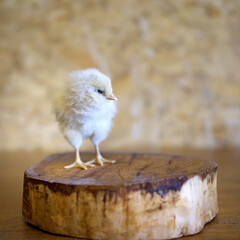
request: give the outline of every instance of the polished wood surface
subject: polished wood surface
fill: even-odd
[[[186,237],[186,239],[240,239],[240,176],[239,172],[240,162],[240,149],[223,149],[215,151],[205,150],[176,150],[170,149],[161,152],[195,156],[216,161],[218,165],[218,194],[219,212],[217,216],[212,222],[207,225],[201,233],[193,236]],[[1,164],[0,173],[0,187],[1,191],[0,200],[1,211],[0,218],[0,239],[53,239],[72,239],[74,238],[53,235],[40,230],[26,223],[22,216],[22,202],[23,174],[25,169],[33,164],[37,163],[50,153],[27,153],[19,152],[17,153],[0,153],[0,160]]]

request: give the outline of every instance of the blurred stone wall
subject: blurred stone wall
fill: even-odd
[[[68,73],[73,70],[91,67],[97,67],[112,78],[114,91],[119,100],[117,117],[114,122],[114,126],[107,140],[101,144],[102,149],[128,151],[143,149],[157,151],[164,147],[200,147],[209,148],[229,146],[240,146],[240,0],[227,1],[222,0],[208,1],[187,0],[149,1],[125,0],[121,1],[101,0],[70,1],[38,0],[1,0],[0,6],[0,150],[45,150],[56,151],[71,150],[71,148],[61,135],[51,112],[51,99],[54,93],[61,88]],[[87,140],[82,149],[93,149]]]

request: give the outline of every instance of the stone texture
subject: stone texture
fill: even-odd
[[[240,146],[240,33],[240,4],[239,0],[227,1],[196,1],[192,0],[176,1],[137,1],[133,0],[117,1],[104,0],[94,1],[53,1],[1,0],[0,5],[0,63],[0,150],[65,150],[71,148],[64,140],[51,113],[51,97],[63,84],[68,72],[75,69],[90,67],[96,67],[112,77],[115,93],[119,99],[119,111],[109,138],[101,145],[104,150],[130,150],[145,149],[158,150],[162,147],[207,147]],[[87,141],[82,149],[91,149],[91,144]]]

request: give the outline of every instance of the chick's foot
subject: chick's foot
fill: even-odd
[[[76,161],[72,164],[64,167],[66,169],[67,169],[76,167],[81,168],[85,170],[87,170],[87,167],[95,167],[95,165],[89,162],[85,163],[81,161]]]
[[[109,160],[104,158],[99,154],[95,156],[97,157],[92,160],[86,163],[91,164],[95,163],[101,165],[99,166],[103,166],[105,162],[106,163],[113,163],[111,164],[116,163],[116,160]]]

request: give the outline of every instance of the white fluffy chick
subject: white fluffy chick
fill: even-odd
[[[106,138],[111,128],[113,118],[116,112],[116,103],[117,99],[112,92],[111,79],[96,69],[88,69],[84,70],[78,70],[70,73],[65,87],[61,93],[56,98],[54,102],[54,111],[61,131],[66,139],[75,149],[75,163],[64,167],[67,168],[79,167],[86,170],[88,166],[93,167],[95,162],[103,167],[103,163],[113,163],[116,161],[104,159],[101,155],[99,149],[99,143]],[[90,138],[95,147],[96,157],[92,161],[86,162],[82,162],[79,154],[79,150],[82,143],[85,138]]]

